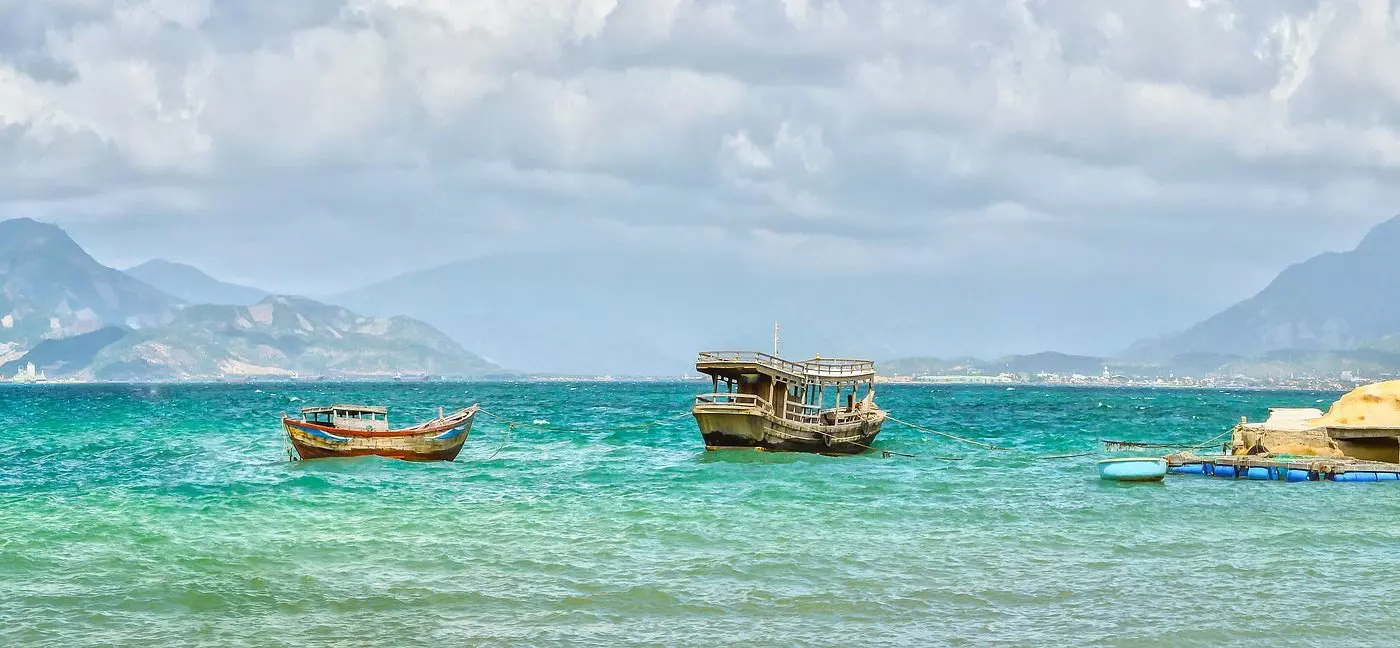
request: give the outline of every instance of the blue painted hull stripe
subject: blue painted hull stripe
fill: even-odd
[[[331,441],[344,443],[350,441],[349,437],[344,437],[327,433],[318,429],[299,426],[293,426],[298,430],[308,435]]]
[[[466,425],[451,429],[443,433],[431,438],[434,440],[445,440],[460,435],[467,427]]]

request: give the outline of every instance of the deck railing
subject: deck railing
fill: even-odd
[[[874,361],[830,358],[816,358],[799,362],[789,361],[767,353],[750,351],[709,351],[700,353],[697,359],[697,365],[713,363],[751,363],[795,375],[819,378],[855,378],[875,374]]]
[[[759,396],[751,394],[733,393],[713,393],[696,395],[695,400],[696,405],[731,405],[745,407],[768,407],[768,402]]]
[[[838,425],[861,420],[866,414],[860,410],[847,410],[843,408],[829,408],[823,409],[817,406],[793,402],[788,402],[783,415],[784,419],[798,422],[822,425]]]
[[[784,403],[784,411],[778,414],[779,418],[792,422],[816,425],[841,425],[862,420],[868,412],[860,410],[848,410],[841,408],[829,408],[823,409],[817,406],[796,402]],[[742,408],[757,407],[770,412],[774,411],[767,400],[757,395],[737,393],[712,393],[696,395],[695,405],[733,406]]]

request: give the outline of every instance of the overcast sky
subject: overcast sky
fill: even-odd
[[[1386,0],[971,0],[942,2],[903,0],[423,0],[0,0],[0,217],[28,216],[61,224],[102,261],[121,267],[159,256],[272,290],[327,293],[458,258],[555,250],[570,254],[625,254],[645,248],[702,269],[707,249],[786,263],[818,260],[816,273],[925,275],[932,287],[977,279],[1011,309],[1029,284],[1050,282],[1102,312],[1121,302],[1100,287],[1132,291],[1136,321],[1178,328],[1259,289],[1283,266],[1325,250],[1350,248],[1370,226],[1400,211],[1400,11]],[[1123,340],[1160,331],[1117,331]]]

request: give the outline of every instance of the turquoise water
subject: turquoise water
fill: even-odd
[[[649,430],[572,434],[507,428],[482,417],[457,463],[415,464],[377,458],[288,462],[276,418],[306,403],[363,401],[386,404],[399,424],[473,401],[512,419],[591,428],[635,424],[682,412],[698,384],[594,384],[64,386],[0,387],[0,645],[283,645],[780,646],[1048,644],[1140,645],[1371,644],[1400,637],[1394,579],[1400,567],[1400,484],[1269,483],[1172,476],[1163,484],[1125,485],[1097,481],[1093,456],[1054,461],[1033,456],[1098,451],[1097,438],[1198,442],[1271,405],[1324,406],[1335,394],[897,386],[880,389],[880,403],[901,419],[1027,451],[998,454],[890,423],[876,445],[919,457],[844,457],[704,451],[692,420],[682,418]]]

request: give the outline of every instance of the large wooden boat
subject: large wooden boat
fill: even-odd
[[[326,407],[307,407],[302,409],[300,420],[283,416],[282,423],[292,447],[301,459],[374,455],[420,461],[451,461],[456,458],[467,438],[479,407],[475,405],[444,415],[409,428],[389,429],[387,408],[381,407],[337,404]]]
[[[700,352],[696,364],[697,371],[712,377],[712,392],[696,396],[693,413],[708,449],[743,447],[779,451],[851,454],[869,450],[887,415],[874,404],[875,367],[872,361],[815,358],[797,363],[761,352],[743,351]]]

